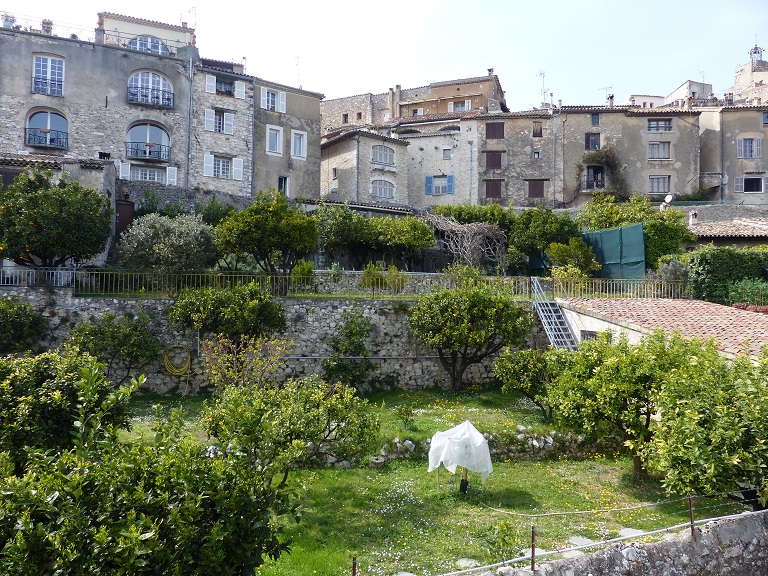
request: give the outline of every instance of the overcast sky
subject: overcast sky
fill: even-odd
[[[485,75],[491,67],[499,77],[511,110],[525,110],[541,105],[542,91],[567,105],[603,104],[607,93],[614,93],[618,104],[631,93],[666,96],[686,80],[710,82],[719,97],[733,84],[734,68],[749,61],[749,50],[757,43],[768,51],[768,0],[697,1],[651,0],[630,3],[623,0],[413,0],[409,2],[374,2],[363,0],[305,0],[217,2],[167,0],[148,3],[132,3],[109,0],[34,0],[0,0],[0,13],[13,13],[19,24],[39,26],[41,18],[53,19],[55,34],[93,39],[98,12],[105,11],[179,25],[183,20],[196,29],[197,45],[203,57],[240,63],[246,57],[246,74],[322,93],[327,99],[368,92],[381,93],[398,84],[407,89],[432,82]]]

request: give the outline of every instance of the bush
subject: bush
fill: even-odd
[[[746,303],[753,305],[761,306],[768,303],[768,282],[762,279],[748,278],[742,280],[733,282],[729,285],[728,300],[731,303]]]
[[[742,249],[727,247],[704,246],[690,254],[688,267],[689,273],[688,284],[689,294],[693,298],[724,304],[729,303],[729,287],[733,282],[749,278],[757,279],[762,278],[763,272],[768,266],[768,250],[756,248]]]
[[[14,298],[0,298],[0,354],[5,354],[31,348],[37,344],[46,334],[48,329],[48,321],[28,303],[20,303]]]
[[[333,353],[330,357],[322,359],[322,367],[324,371],[326,380],[333,382],[340,382],[358,389],[364,389],[369,385],[375,370],[373,363],[366,358],[347,358],[351,356],[362,357],[368,356],[368,350],[365,343],[371,332],[372,328],[370,319],[364,315],[361,309],[357,308],[349,310],[343,310],[341,317],[341,322],[330,342]]]
[[[374,292],[377,290],[381,290],[384,286],[384,276],[385,270],[381,265],[371,262],[366,265],[359,280],[358,285],[361,288],[369,288]]]
[[[303,259],[299,259],[295,265],[291,272],[291,286],[297,287],[312,288],[315,284],[314,266],[313,262]]]

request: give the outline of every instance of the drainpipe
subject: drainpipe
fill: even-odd
[[[557,135],[556,127],[557,127],[555,110],[554,106],[551,106],[552,122],[552,192],[553,196],[552,201],[552,205],[553,209],[556,208],[556,133]]]
[[[184,186],[186,190],[189,190],[189,178],[190,168],[189,163],[191,144],[191,128],[192,106],[193,82],[193,60],[190,56],[189,62],[188,79],[189,79],[188,102],[187,123],[186,146],[185,174],[184,181]]]
[[[257,103],[256,98],[257,88],[255,78],[252,78],[251,82],[252,84],[253,101],[252,108],[253,111],[251,120],[252,130],[251,152],[250,171],[251,180],[250,185],[250,194],[252,198],[256,192],[255,187],[255,153],[256,131],[256,123]]]
[[[719,113],[719,117],[720,147],[721,176],[720,195],[720,201],[722,205],[724,202],[724,185],[727,181],[725,176],[724,155],[724,137],[723,114],[723,107],[721,107]]]
[[[478,205],[478,194],[473,193],[474,184],[473,173],[473,140],[468,140],[470,156],[469,167],[469,189],[470,205]]]
[[[561,149],[561,164],[562,168],[561,181],[563,193],[563,201],[565,204],[565,168],[566,164],[565,157],[565,124],[567,120],[567,114],[562,118],[562,122]]]
[[[360,136],[361,135],[357,134],[356,141],[356,202],[359,202],[360,174]]]

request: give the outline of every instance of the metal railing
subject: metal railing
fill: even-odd
[[[605,189],[605,181],[604,177],[592,177],[582,176],[581,181],[581,186],[582,190],[586,190]]]
[[[126,154],[128,158],[138,158],[148,160],[169,161],[171,154],[171,147],[166,145],[157,144],[148,142],[126,142]]]
[[[68,148],[68,132],[56,130],[52,130],[37,128],[25,128],[25,143],[30,146],[45,147],[64,149]]]
[[[132,87],[128,86],[127,91],[128,101],[133,103],[148,104],[166,107],[173,107],[174,103],[174,95],[172,91],[164,90],[148,87]]]
[[[32,79],[32,93],[39,94],[43,94],[55,96],[63,96],[63,80],[51,79],[40,76],[34,76]]]
[[[671,282],[637,279],[556,279],[552,281],[554,296],[558,298],[657,298],[678,299],[685,298],[685,284],[681,282]]]

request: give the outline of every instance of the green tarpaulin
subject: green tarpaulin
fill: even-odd
[[[618,279],[643,279],[645,272],[644,235],[642,222],[631,226],[616,228],[594,232],[584,233],[583,237],[586,243],[591,246],[596,255],[597,260],[602,264],[601,274],[603,278]]]

